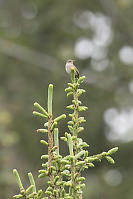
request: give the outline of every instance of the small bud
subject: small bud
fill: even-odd
[[[42,173],[37,177],[39,178],[43,178],[47,176],[47,173]]]
[[[79,84],[81,84],[86,77],[84,76],[81,77],[80,76],[77,82]]]
[[[108,152],[109,156],[110,155],[116,152],[117,150],[118,152],[118,147],[117,147],[110,149]]]
[[[57,192],[55,189],[53,190],[54,196],[56,196]]]
[[[81,156],[85,154],[85,150],[80,151],[78,154],[77,152],[76,159],[77,159],[81,157]]]
[[[48,159],[48,155],[43,155],[42,154],[41,159]]]
[[[45,145],[48,146],[48,143],[44,140],[40,140],[40,144],[41,143]]]
[[[43,191],[41,190],[39,190],[37,194],[37,199],[40,199],[42,195]]]
[[[86,111],[88,108],[89,107],[83,106],[79,106],[78,109],[79,112]]]
[[[69,125],[68,126],[68,127],[71,133],[72,131],[73,133],[73,127]]]
[[[46,122],[45,124],[44,122],[44,127],[48,127],[48,122]]]
[[[72,83],[75,83],[75,71],[74,67],[71,67],[71,75]]]
[[[61,177],[57,176],[56,176],[54,180],[55,185],[56,183],[59,179]]]
[[[77,182],[81,182],[85,180],[85,177],[79,177],[77,180]]]
[[[106,152],[102,152],[101,154],[102,156],[106,156],[108,154]]]
[[[26,194],[27,194],[32,191],[32,190],[34,186],[35,185],[30,185],[26,190]]]
[[[51,150],[51,152],[55,151],[58,147],[59,146],[54,146]]]
[[[41,113],[34,111],[33,110],[33,115],[45,118],[47,118],[47,116]]]
[[[32,193],[25,198],[29,199],[32,198],[37,194],[34,192]]]
[[[45,191],[45,194],[47,194],[51,196],[52,196],[52,192],[50,191]]]
[[[46,173],[47,171],[43,169],[42,169],[37,172],[41,173]]]
[[[69,92],[68,94],[67,92],[67,97],[74,94],[72,93],[74,92]]]
[[[61,193],[61,194],[64,199],[65,195],[65,190],[64,187]]]
[[[69,92],[73,90],[72,87],[69,87],[65,89],[65,92]]]
[[[92,163],[91,163],[86,164],[90,167],[94,167],[96,166]]]
[[[88,156],[88,151],[85,151],[84,155],[84,159],[86,159]]]
[[[53,129],[57,126],[57,122],[54,122],[52,125],[51,130],[55,130]]]
[[[73,125],[74,124],[73,121],[69,121],[67,122],[69,125]]]
[[[78,97],[84,93],[87,92],[83,89],[79,89],[77,90],[78,96]]]
[[[69,164],[69,161],[67,160],[61,160],[61,163],[65,164]]]
[[[68,116],[73,118],[74,114],[68,114],[70,115]]]
[[[69,86],[73,88],[73,84],[72,83],[68,83],[68,87]]]
[[[65,108],[67,108],[73,110],[74,110],[74,105],[70,105]]]
[[[20,191],[24,190],[20,177],[17,170],[15,169],[14,168],[13,172],[16,178],[18,185],[20,189]]]
[[[85,163],[85,161],[78,161],[76,164],[76,166],[83,166]]]
[[[37,109],[43,113],[47,118],[48,116],[48,115],[47,111],[36,102],[35,101],[34,105]]]
[[[63,114],[58,117],[54,119],[54,122],[57,122],[61,120],[66,118],[66,116],[67,115]]]
[[[46,129],[37,129],[37,133],[48,133],[48,130]]]
[[[72,187],[72,182],[70,181],[68,181],[64,183],[66,187],[67,186]]]
[[[60,137],[60,139],[66,142],[67,142],[67,138],[65,137]]]
[[[79,127],[77,130],[78,134],[79,133],[85,129],[83,127]]]
[[[24,196],[20,194],[17,195],[14,195],[13,198],[17,198],[15,199],[21,198]]]
[[[113,160],[114,159],[109,156],[104,157],[106,158],[109,163],[114,164],[116,162]]]
[[[97,157],[88,157],[87,160],[88,162],[92,162],[98,159]]]

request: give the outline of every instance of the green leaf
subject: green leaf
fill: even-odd
[[[76,182],[81,182],[85,180],[85,177],[80,177],[76,179],[78,181]]]
[[[77,152],[76,159],[77,159],[81,157],[81,156],[85,154],[85,150],[80,151],[78,154]]]
[[[17,194],[19,195],[14,195],[13,198],[22,198],[24,196],[21,194]]]
[[[76,164],[76,166],[83,166],[85,163],[85,161],[78,161]]]
[[[56,185],[56,183],[59,179],[61,177],[57,176],[54,178],[54,182]]]
[[[69,87],[65,89],[65,92],[68,92],[73,91],[72,87]]]
[[[46,189],[45,194],[52,196],[52,192],[51,191],[47,191]]]
[[[63,184],[66,186],[72,187],[72,182],[70,181],[68,181]]]
[[[48,146],[48,143],[44,140],[40,140],[40,144],[41,143],[45,145]]]
[[[43,191],[41,190],[39,190],[37,194],[37,199],[40,199],[42,195]]]
[[[72,83],[75,83],[75,71],[74,67],[71,67],[71,75]]]
[[[67,92],[67,97],[74,94],[72,93],[74,92],[69,92],[68,94]]]
[[[58,149],[57,147],[55,151],[57,155],[59,155],[59,143],[58,132],[58,128],[55,128],[54,131],[54,145],[58,147]]]
[[[48,155],[43,155],[42,154],[41,159],[48,159]]]
[[[67,122],[69,125],[73,125],[74,124],[73,121],[69,121]]]
[[[35,107],[47,117],[48,117],[48,114],[46,110],[36,102],[34,104]]]
[[[78,134],[79,133],[85,129],[83,127],[79,127],[77,130]]]
[[[87,160],[88,162],[92,162],[98,159],[97,157],[88,157]]]
[[[65,137],[60,137],[60,139],[66,142],[67,142],[67,138]]]
[[[96,166],[92,163],[91,163],[86,164],[90,167],[94,167]]]
[[[58,146],[54,146],[51,150],[51,152],[56,151],[58,148]]]
[[[29,194],[33,189],[34,185],[30,185],[26,190],[26,194]]]
[[[13,169],[13,172],[16,178],[18,185],[20,189],[20,191],[23,191],[24,189],[19,175],[17,170],[15,169]]]
[[[52,115],[52,108],[53,94],[53,85],[51,84],[49,84],[48,91],[48,114]]]
[[[88,108],[89,107],[83,106],[79,106],[78,109],[79,112],[86,111]]]
[[[73,89],[74,87],[72,83],[68,83],[68,86],[72,87]]]
[[[114,164],[116,162],[113,160],[114,159],[109,156],[105,156],[105,157],[109,163]]]
[[[44,127],[48,127],[48,122],[46,122],[45,124],[44,122]]]
[[[78,97],[84,93],[87,92],[83,89],[78,89],[77,92]]]
[[[69,125],[68,126],[68,127],[71,133],[73,132],[73,127]]]
[[[80,76],[77,82],[79,84],[81,84],[86,77],[84,76],[81,77]]]
[[[48,130],[46,129],[37,129],[37,133],[48,133]]]
[[[37,177],[39,178],[43,178],[47,176],[47,174],[46,173],[42,173]]]
[[[52,125],[51,130],[53,131],[56,126],[57,126],[57,122],[54,122]]]
[[[70,109],[74,110],[74,105],[70,105],[65,108]]]
[[[33,115],[45,118],[47,118],[47,116],[41,113],[34,111],[33,110]]]
[[[61,120],[66,118],[66,116],[67,115],[63,114],[58,117],[54,119],[54,122],[57,122]]]
[[[37,194],[34,193],[29,194],[26,198],[29,199],[27,198],[32,198]]]
[[[37,172],[41,173],[45,173],[46,175],[47,171],[43,169],[42,169]]]
[[[73,145],[72,138],[71,134],[69,134],[67,135],[68,139],[69,151],[71,156],[73,156]]]
[[[33,185],[33,192],[36,192],[36,187],[34,179],[32,173],[30,173],[32,172],[28,173],[28,175],[31,185]]]
[[[61,163],[65,164],[69,164],[69,161],[67,160],[61,160]]]
[[[118,147],[116,147],[111,149],[108,151],[108,154],[111,155],[118,151]]]

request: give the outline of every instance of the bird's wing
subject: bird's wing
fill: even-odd
[[[80,74],[79,76],[79,71],[78,70],[74,65],[75,71],[75,77],[78,78],[79,78]]]

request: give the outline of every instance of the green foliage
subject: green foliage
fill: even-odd
[[[24,198],[31,199],[29,198],[34,199],[32,198],[40,199],[43,192],[44,191],[40,190],[36,191],[36,187],[34,179],[32,173],[28,173],[28,175],[30,183],[29,187],[26,189],[24,189],[24,188],[21,181],[17,170],[15,169],[14,168],[13,172],[16,178],[20,191],[20,193],[16,195],[13,196],[13,198]]]
[[[41,159],[44,161],[42,164],[43,169],[39,170],[39,178],[43,178],[48,177],[48,186],[45,191],[39,190],[37,191],[33,176],[30,172],[28,175],[30,182],[30,186],[25,190],[23,186],[18,173],[15,168],[13,172],[15,176],[20,189],[20,193],[13,198],[20,198],[43,199],[49,198],[56,199],[81,199],[83,196],[83,192],[85,177],[82,176],[82,172],[90,167],[95,167],[95,163],[96,161],[100,162],[104,157],[109,163],[114,164],[114,159],[110,156],[115,153],[118,149],[118,147],[113,148],[106,152],[90,156],[88,154],[88,147],[90,146],[79,137],[80,133],[85,129],[80,125],[85,122],[85,119],[78,114],[89,109],[85,106],[81,105],[82,104],[79,98],[86,90],[80,89],[80,85],[86,77],[83,76],[76,80],[73,67],[72,69],[71,74],[72,83],[68,83],[68,88],[65,89],[67,96],[73,95],[72,104],[66,107],[73,112],[69,114],[70,120],[68,123],[68,128],[69,132],[65,132],[65,136],[60,138],[68,144],[69,154],[63,157],[59,152],[59,136],[58,123],[61,119],[65,119],[67,115],[63,114],[54,119],[53,116],[52,104],[53,98],[53,86],[51,83],[48,88],[48,111],[47,111],[37,103],[34,103],[34,107],[40,112],[33,111],[33,115],[45,118],[47,121],[44,122],[45,129],[38,129],[37,132],[46,133],[48,136],[48,140],[41,140],[40,142],[48,148],[48,154],[41,155]],[[42,194],[47,196],[43,198]]]

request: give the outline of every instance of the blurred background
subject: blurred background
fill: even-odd
[[[110,165],[104,160],[94,168],[91,168],[84,173],[86,177],[86,187],[84,190],[84,199],[133,199],[133,160],[132,156],[133,146],[133,24],[133,0],[96,0],[90,1],[72,0],[47,0],[43,1],[25,0],[0,0],[0,194],[2,199],[12,198],[13,194],[18,193],[18,187],[12,173],[12,168],[17,168],[22,178],[23,183],[27,186],[28,182],[27,173],[31,171],[35,177],[38,188],[47,186],[44,180],[37,180],[38,173],[37,170],[41,168],[41,164],[40,155],[47,153],[47,149],[40,144],[41,135],[36,135],[36,129],[43,126],[41,119],[32,117],[33,105],[35,101],[46,107],[47,103],[47,87],[49,83],[54,83],[54,100],[53,104],[55,117],[63,113],[68,113],[65,108],[70,103],[71,99],[66,97],[64,90],[70,78],[66,73],[64,68],[66,60],[71,58],[76,59],[75,64],[78,68],[81,74],[86,75],[86,81],[81,86],[87,91],[81,98],[84,105],[88,106],[88,110],[84,115],[87,121],[85,125],[85,131],[80,135],[84,140],[90,144],[89,151],[90,155],[106,151],[112,147],[119,146],[119,151],[113,156],[116,161],[116,165]],[[66,121],[61,121],[59,126],[61,137],[66,130]],[[64,147],[64,143],[60,142],[61,148],[63,145],[63,154],[66,154],[68,149]]]

